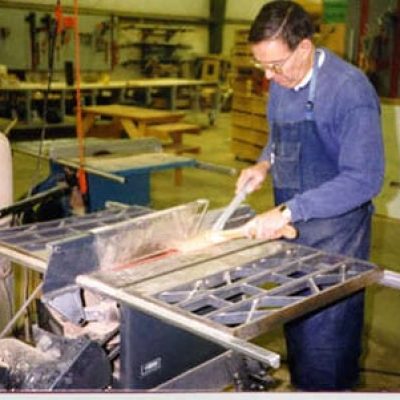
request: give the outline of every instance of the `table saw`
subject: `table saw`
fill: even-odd
[[[112,139],[86,138],[84,148],[85,158],[82,166],[86,173],[88,184],[88,192],[86,210],[88,212],[100,211],[104,208],[106,201],[115,201],[124,203],[149,206],[150,202],[150,181],[152,172],[164,170],[188,167],[203,169],[222,174],[234,175],[236,170],[228,167],[201,162],[194,158],[163,152],[161,142],[156,138],[128,139]],[[79,148],[77,139],[56,139],[54,140],[18,142],[13,143],[13,150],[49,161],[49,177],[34,188],[34,194],[54,187],[58,182],[68,180],[68,171],[74,171],[80,167],[79,156]]]
[[[0,364],[7,373],[6,387],[15,389],[50,390],[83,389],[121,389],[155,391],[186,390],[223,390],[229,387],[239,390],[268,389],[269,371],[280,367],[280,355],[250,341],[277,326],[375,283],[400,288],[399,274],[383,270],[372,263],[325,252],[284,241],[241,239],[210,245],[194,251],[182,252],[178,244],[210,228],[220,215],[222,210],[208,210],[208,200],[200,200],[159,211],[113,203],[103,212],[0,230],[0,255],[43,274],[40,300],[54,326],[59,327],[49,332],[39,325],[36,329],[38,339],[33,347],[11,339],[0,339]],[[255,214],[245,205],[239,208],[226,224],[227,229],[243,224]],[[44,374],[50,362],[53,374]]]

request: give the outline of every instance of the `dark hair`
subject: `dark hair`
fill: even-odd
[[[264,40],[279,38],[283,40],[288,46],[290,50],[294,50],[301,41],[307,38],[311,39],[314,32],[314,25],[310,15],[298,4],[292,1],[281,0],[277,0],[268,3],[263,6],[251,26],[248,38],[250,43],[257,43]]]

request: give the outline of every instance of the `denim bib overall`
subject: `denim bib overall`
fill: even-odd
[[[363,322],[364,290],[288,323],[284,326],[288,355],[288,364],[293,385],[304,390],[342,390],[349,389],[357,383],[359,374],[358,361],[361,351],[361,339]],[[314,117],[314,103],[318,69],[318,52],[317,50],[309,91],[308,100],[305,106],[305,119],[292,123],[274,122],[272,128],[272,171],[276,205],[290,200],[294,195],[316,187],[338,175],[337,162],[328,154],[319,133]],[[299,232],[297,243],[321,249],[328,252],[342,254],[364,259],[368,258],[372,206],[369,202],[338,217],[302,221],[294,224]]]

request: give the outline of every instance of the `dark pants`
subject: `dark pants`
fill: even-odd
[[[292,384],[300,390],[319,391],[349,390],[357,384],[359,377],[359,359],[361,355],[361,345],[364,309],[364,290],[361,291],[290,322],[285,325],[285,333],[288,355],[288,361]],[[331,252],[345,255],[362,259],[367,259],[369,255],[372,206],[368,204],[344,216],[334,219],[333,223],[318,221],[301,228],[303,235],[302,240],[309,242],[315,247]],[[331,240],[321,240],[317,233],[328,227],[331,231]]]
[[[326,391],[349,390],[357,384],[359,375],[358,361],[361,354],[361,341],[364,310],[364,289],[333,304],[290,322],[286,324],[284,328],[287,348],[289,369],[292,383],[296,388],[307,391]]]

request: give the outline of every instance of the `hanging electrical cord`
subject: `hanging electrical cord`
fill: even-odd
[[[56,19],[48,18],[48,58],[47,81],[47,87],[43,99],[43,122],[39,139],[38,153],[36,161],[36,165],[31,177],[31,183],[25,198],[30,198],[35,187],[39,181],[42,163],[43,149],[45,139],[48,126],[49,100],[54,72],[54,63],[57,34],[62,32],[63,27],[63,21],[62,17],[60,0],[57,0],[55,12]],[[31,317],[30,309],[31,304],[41,287],[41,283],[36,288],[33,293],[29,294],[31,290],[31,286],[35,279],[31,272],[24,269],[22,289],[23,293],[24,304],[12,320],[7,328],[7,331],[16,322],[20,316],[24,315],[24,327],[26,340],[29,340],[30,335]],[[22,215],[15,214],[13,220],[13,225],[21,224]],[[77,32],[77,20],[75,16],[75,29]],[[79,41],[78,43],[78,52],[79,50]],[[80,94],[79,97],[80,102]]]
[[[43,105],[42,118],[43,122],[41,128],[39,139],[38,154],[36,161],[35,167],[31,175],[30,183],[27,192],[20,200],[23,200],[32,196],[33,191],[40,179],[41,168],[43,160],[42,159],[44,142],[46,138],[46,133],[48,128],[47,117],[48,119],[49,97],[53,80],[54,70],[55,47],[57,36],[57,24],[54,19],[50,18],[48,24],[48,57],[47,80],[47,86],[43,96]],[[23,214],[17,213],[13,214],[12,225],[21,225],[22,223]]]
[[[53,79],[54,71],[55,46],[57,35],[57,25],[54,19],[50,18],[48,28],[48,58],[47,81],[47,87],[44,93],[43,104],[43,122],[40,135],[39,142],[38,156],[36,159],[36,165],[31,178],[31,183],[26,197],[30,197],[35,186],[39,180],[42,160],[44,139],[46,139],[46,134],[48,126],[47,122],[49,105],[49,96]]]
[[[54,65],[56,42],[58,35],[61,35],[66,28],[73,28],[74,32],[74,46],[75,68],[76,92],[76,134],[78,142],[79,160],[79,167],[76,173],[77,180],[80,194],[85,201],[87,193],[87,187],[86,174],[84,168],[85,151],[81,104],[81,92],[80,55],[80,44],[78,20],[79,8],[77,0],[74,0],[74,17],[64,17],[62,13],[61,1],[57,0],[55,10],[55,18],[50,18],[48,24],[48,58],[47,81],[47,87],[43,97],[43,122],[39,139],[38,154],[36,161],[36,165],[31,176],[31,181],[27,192],[22,199],[31,197],[34,189],[40,180],[41,169],[43,160],[43,149],[48,127],[49,99],[54,73]],[[20,225],[22,214],[14,216],[13,225]]]
[[[44,142],[46,138],[46,134],[48,126],[47,122],[49,105],[49,97],[53,80],[54,70],[55,46],[57,35],[57,25],[55,20],[49,17],[48,24],[48,58],[47,81],[47,87],[44,93],[43,102],[43,123],[42,125],[39,139],[38,154],[35,167],[31,176],[31,181],[25,198],[30,198],[34,189],[40,178]],[[28,271],[24,268],[22,288],[24,304],[16,314],[14,318],[10,322],[10,328],[16,322],[21,315],[24,315],[24,326],[25,336],[28,341],[30,337],[31,313],[30,306],[37,293],[36,289],[30,296],[29,294],[31,285],[35,280],[32,272]],[[23,214],[13,214],[12,225],[20,225],[22,222]]]
[[[81,97],[81,85],[80,62],[80,47],[79,28],[78,19],[79,9],[78,0],[74,0],[74,31],[75,53],[75,66],[76,88],[76,130],[78,142],[79,156],[79,167],[77,174],[79,189],[84,200],[87,195],[87,187],[86,174],[84,169],[85,153],[85,149],[82,118]]]

